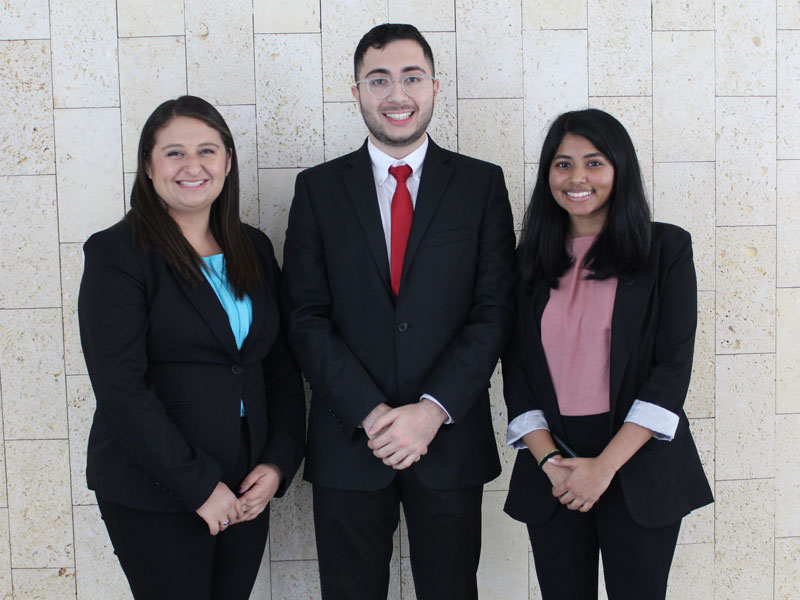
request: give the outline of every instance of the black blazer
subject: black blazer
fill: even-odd
[[[88,444],[87,478],[89,487],[105,500],[140,509],[167,511],[195,511],[210,495],[224,471],[229,472],[237,458],[240,434],[240,400],[244,401],[251,444],[252,465],[271,461],[279,467],[285,477],[278,494],[284,491],[302,460],[305,406],[301,378],[281,334],[277,301],[279,273],[270,242],[262,232],[246,227],[264,272],[264,285],[251,295],[254,320],[240,352],[237,348],[227,315],[206,278],[193,287],[171,269],[159,253],[145,251],[134,244],[130,226],[125,220],[90,237],[84,246],[85,264],[78,305],[82,345],[97,404]]]
[[[481,484],[499,475],[500,467],[490,414],[488,381],[510,333],[513,319],[513,223],[502,171],[500,167],[443,150],[430,141],[425,160],[405,258],[399,298],[395,298],[390,287],[389,263],[367,144],[357,151],[298,174],[284,251],[284,276],[290,343],[312,388],[305,479],[339,489],[379,489],[388,485],[396,473],[373,456],[359,423],[382,401],[393,407],[418,401],[422,393],[430,394],[443,404],[456,423],[441,427],[422,459],[412,467],[421,481],[430,488],[449,489]]]
[[[690,234],[676,226],[653,222],[649,262],[637,275],[619,277],[612,319],[610,370],[610,436],[619,431],[634,400],[638,399],[663,407],[679,416],[679,424],[673,441],[650,440],[619,470],[618,475],[629,511],[638,525],[656,527],[673,523],[691,511],[713,501],[683,408],[691,374],[697,313],[696,282]],[[549,298],[549,286],[541,280],[530,290],[520,282],[517,290],[518,318],[512,340],[502,359],[504,386],[509,421],[531,409],[542,410],[551,430],[564,438],[563,425],[541,341],[541,317]],[[539,468],[528,449],[517,454],[505,509],[514,518],[533,524],[542,523],[550,517],[557,506],[549,479]]]

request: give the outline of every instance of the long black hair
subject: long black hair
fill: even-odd
[[[573,265],[565,247],[570,226],[568,213],[557,204],[549,186],[549,173],[553,159],[564,137],[568,133],[586,138],[609,160],[614,169],[614,182],[608,202],[609,208],[604,226],[586,256],[584,265],[590,272],[589,278],[602,279],[635,272],[644,266],[649,252],[651,216],[644,191],[639,163],[630,137],[621,123],[609,114],[595,108],[563,113],[552,124],[545,138],[540,157],[536,183],[524,219],[524,229],[518,249],[519,266],[523,280],[529,285],[542,277],[552,289],[558,287],[558,279]]]
[[[156,108],[144,125],[139,142],[137,160],[137,170],[130,198],[131,208],[126,217],[132,228],[135,240],[141,247],[154,249],[161,253],[178,274],[191,283],[197,283],[202,279],[203,260],[185,238],[176,222],[169,215],[163,201],[159,197],[147,172],[152,156],[156,134],[177,116],[189,117],[201,121],[219,133],[231,162],[231,167],[220,194],[211,206],[209,226],[212,234],[224,253],[227,278],[237,299],[259,287],[261,279],[261,272],[254,248],[239,217],[239,183],[238,164],[233,137],[224,119],[214,106],[200,98],[186,95],[163,103]]]

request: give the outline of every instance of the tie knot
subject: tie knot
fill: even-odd
[[[400,165],[396,166],[389,167],[389,173],[399,182],[405,182],[410,176],[412,172],[412,168],[408,165]]]

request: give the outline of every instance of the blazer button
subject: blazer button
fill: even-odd
[[[403,322],[398,324],[397,329],[399,332],[403,332],[407,331],[408,327],[408,324],[405,322]]]
[[[242,374],[243,370],[242,366],[238,365],[239,364],[234,364],[231,369],[232,373],[237,375]]]

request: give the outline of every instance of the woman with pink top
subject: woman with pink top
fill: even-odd
[[[634,147],[624,127],[610,114],[591,109],[564,113],[552,124],[542,147],[537,180],[525,218],[524,231],[518,250],[518,318],[514,336],[502,360],[505,399],[508,407],[508,444],[519,449],[504,510],[527,525],[543,599],[561,600],[598,598],[598,556],[601,552],[609,599],[663,599],[682,517],[713,500],[683,409],[691,373],[696,322],[696,280],[689,233],[675,226],[651,221]]]

